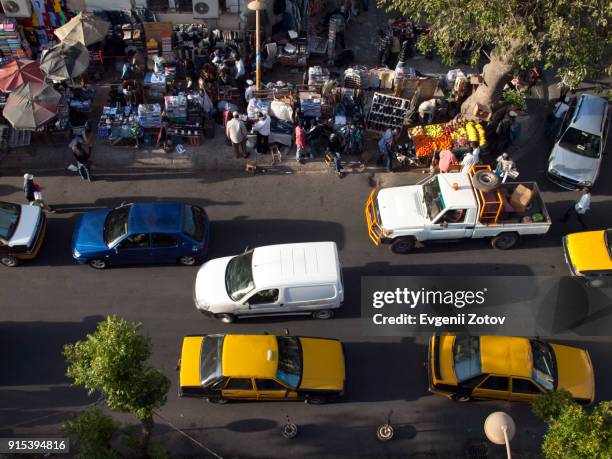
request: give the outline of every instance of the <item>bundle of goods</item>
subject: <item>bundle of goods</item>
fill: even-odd
[[[485,131],[480,123],[466,122],[459,120],[447,123],[422,126],[418,126],[408,130],[409,134],[413,141],[416,151],[417,157],[431,156],[434,151],[448,150],[455,149],[467,146],[471,142],[477,142],[481,148],[486,145]]]
[[[257,118],[259,112],[268,113],[271,100],[256,99],[254,98],[249,101],[247,108],[247,112],[248,118],[254,119]]]
[[[126,124],[129,125],[133,124],[134,118],[131,106],[126,106],[121,108],[105,106],[103,108],[102,115],[99,122],[97,134],[99,138],[104,139],[111,137],[120,137],[121,126]]]
[[[300,105],[303,115],[306,117],[320,118],[322,114],[322,105],[321,98],[315,93],[300,93]]]
[[[320,66],[314,66],[309,68],[308,73],[308,86],[317,85],[321,85],[329,80],[330,74],[328,69]]]
[[[344,73],[344,87],[349,88],[358,89],[362,89],[369,86],[369,72],[367,68],[360,66],[346,69]]]
[[[139,124],[144,128],[155,127],[161,127],[161,106],[158,104],[140,104],[137,111]]]
[[[174,80],[176,77],[176,66],[172,66],[166,65],[164,68],[164,75],[166,80]]]
[[[166,112],[171,122],[185,122],[187,117],[187,98],[183,95],[179,95],[177,96],[167,96],[164,98],[165,102]]]

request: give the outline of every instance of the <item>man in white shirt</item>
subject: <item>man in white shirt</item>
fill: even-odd
[[[569,207],[564,215],[561,220],[562,223],[566,223],[569,219],[572,213],[576,216],[581,225],[585,230],[589,229],[583,219],[584,215],[590,210],[591,196],[591,191],[589,187],[584,187],[581,191],[582,193],[578,201],[574,204]]]
[[[419,105],[418,109],[419,119],[422,124],[428,124],[432,122],[437,107],[440,103],[438,99],[434,98],[423,102]]]
[[[567,95],[563,100],[558,101],[554,106],[552,111],[548,116],[546,128],[545,133],[547,137],[552,137],[556,135],[563,120],[564,116],[569,109],[569,103],[570,99]]]
[[[249,101],[254,97],[254,92],[256,88],[254,82],[251,80],[247,80],[246,83],[247,83],[247,87],[245,91],[245,100],[248,106]]]
[[[467,152],[464,156],[461,162],[462,169],[461,170],[462,173],[469,173],[472,167],[478,163],[478,159],[476,158],[472,152]]]
[[[260,112],[258,116],[259,119],[257,123],[255,123],[253,127],[253,131],[257,133],[257,152],[261,154],[268,153],[268,140],[270,133],[271,122],[271,118],[266,114]]]
[[[516,168],[514,161],[509,157],[508,153],[504,153],[497,158],[497,165],[495,171],[496,174],[502,179],[502,183],[505,183],[511,171],[515,170]]]
[[[475,164],[478,164],[480,161],[480,156],[479,158],[480,153],[480,150],[479,143],[475,141],[469,142],[472,149],[472,154],[475,159]]]
[[[226,135],[230,140],[234,149],[236,158],[244,157],[244,158],[248,157],[248,153],[246,149],[247,130],[244,122],[239,119],[239,114],[236,110],[233,114],[233,118],[226,124]]]

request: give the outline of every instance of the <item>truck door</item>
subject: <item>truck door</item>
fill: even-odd
[[[471,236],[471,230],[468,229],[468,222],[473,220],[469,218],[470,209],[446,209],[442,214],[438,216],[435,222],[430,226],[429,231],[428,239],[433,240],[456,239],[460,239]]]

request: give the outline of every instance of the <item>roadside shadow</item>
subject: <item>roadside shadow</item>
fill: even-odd
[[[0,196],[3,196],[12,194],[17,192],[21,190],[22,189],[16,186],[4,184],[0,184]]]

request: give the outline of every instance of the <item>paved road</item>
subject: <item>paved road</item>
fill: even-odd
[[[368,457],[438,452],[444,457],[459,457],[468,441],[482,439],[482,423],[487,414],[500,408],[512,414],[520,426],[514,445],[516,451],[535,451],[544,425],[530,415],[528,407],[495,402],[459,404],[427,394],[423,365],[426,356],[425,337],[388,339],[362,336],[359,319],[359,279],[366,274],[449,275],[566,275],[560,244],[561,233],[579,228],[556,226],[546,237],[527,240],[518,249],[499,253],[480,241],[430,247],[402,257],[370,244],[364,227],[362,205],[372,183],[415,183],[422,175],[411,173],[378,176],[352,175],[341,180],[328,173],[248,176],[145,173],[138,174],[104,173],[92,184],[62,175],[39,177],[50,203],[58,205],[60,212],[49,217],[48,236],[39,259],[15,269],[3,269],[0,281],[0,345],[3,367],[0,377],[0,435],[56,433],[63,417],[91,402],[81,390],[68,387],[61,350],[63,344],[82,338],[105,316],[112,313],[142,322],[154,345],[153,361],[174,380],[163,417],[224,456],[283,457],[359,456]],[[330,322],[301,319],[246,322],[226,327],[199,314],[192,305],[191,290],[197,268],[170,267],[137,267],[98,271],[72,263],[69,246],[72,229],[79,212],[134,199],[186,199],[207,207],[212,223],[211,257],[241,252],[246,245],[333,239],[339,246],[347,292],[344,311]],[[218,406],[192,399],[177,399],[175,367],[182,335],[193,333],[282,331],[286,326],[295,334],[336,337],[346,342],[348,389],[345,403],[313,407],[300,403],[239,403]],[[595,366],[599,399],[612,399],[609,343],[593,341],[580,343],[589,349]],[[156,438],[182,454],[205,454],[161,420]],[[591,220],[601,227],[612,225],[612,214],[607,212],[609,188],[596,189]],[[400,426],[397,440],[381,446],[374,438],[375,429],[393,408],[393,422]],[[557,219],[575,195],[553,189],[542,181],[546,201]],[[1,177],[0,199],[21,202],[19,177]],[[299,437],[291,442],[280,438],[279,427],[287,413],[302,428]],[[539,158],[531,158],[533,177],[538,177]],[[133,419],[125,415],[124,422],[131,423]]]

